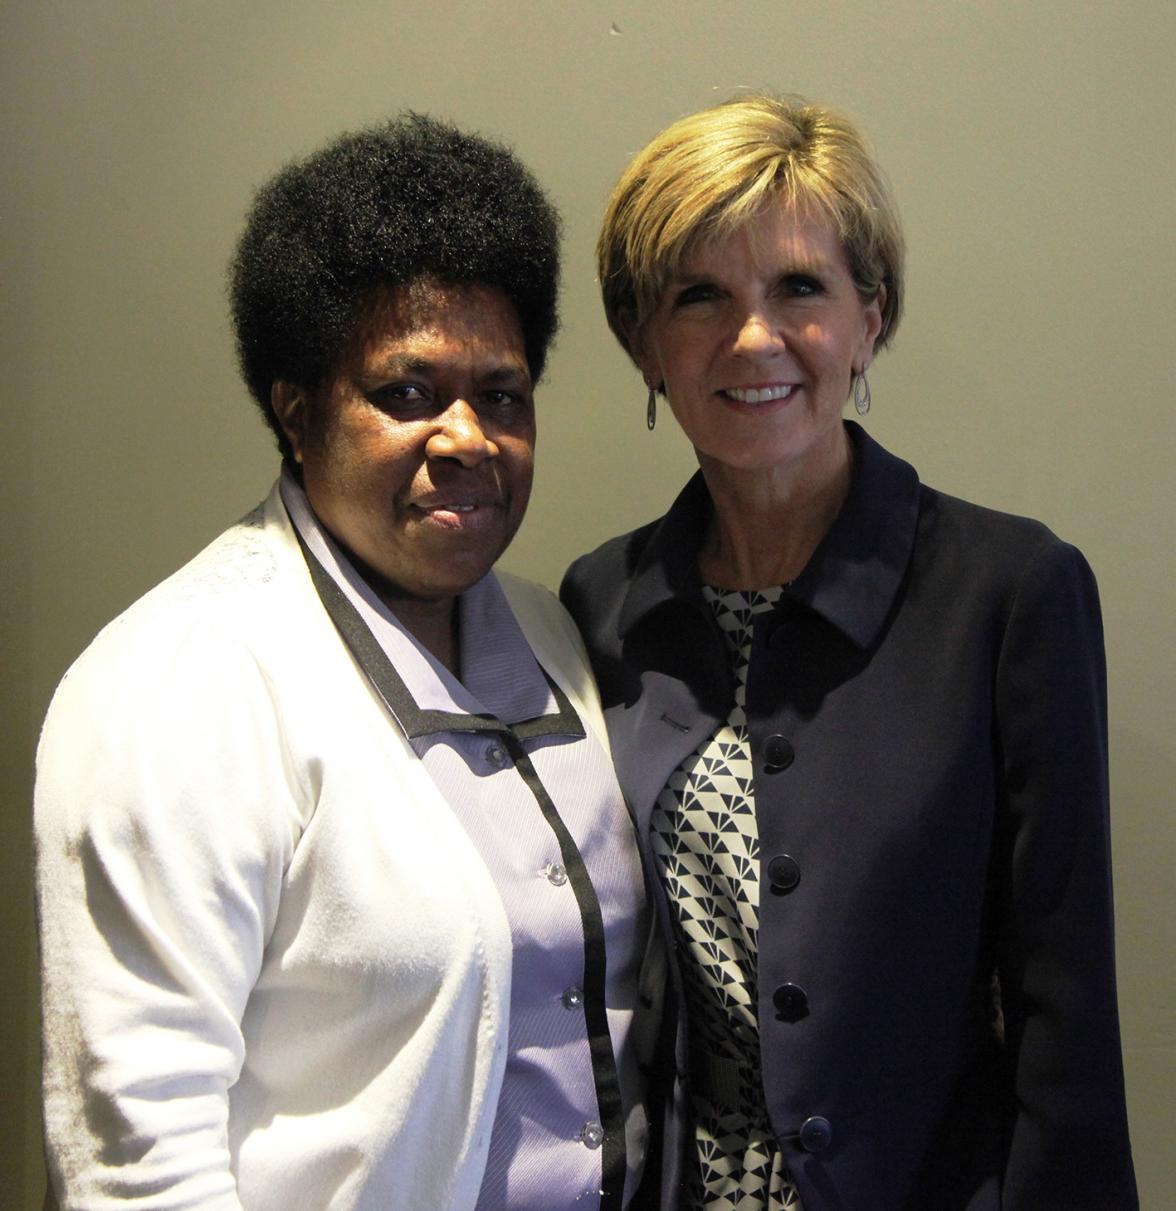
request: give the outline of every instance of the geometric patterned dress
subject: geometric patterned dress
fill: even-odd
[[[651,844],[668,899],[680,947],[690,1032],[696,1165],[683,1207],[695,1211],[799,1211],[801,1205],[768,1122],[760,1079],[757,980],[759,893],[759,843],[744,705],[754,615],[773,608],[782,589],[731,591],[704,587],[703,592],[727,641],[736,677],[735,704],[726,721],[675,769],[658,799],[651,820]]]

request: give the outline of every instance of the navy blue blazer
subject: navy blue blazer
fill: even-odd
[[[761,853],[758,1000],[765,1104],[807,1211],[1116,1211],[1137,1207],[1126,1117],[1115,985],[1108,821],[1104,655],[1096,584],[1084,558],[1039,523],[977,507],[922,485],[913,469],[848,422],[857,460],[852,489],[833,527],[774,611],[757,619],[746,699]],[[732,674],[723,640],[701,595],[696,555],[712,507],[702,477],[695,476],[662,519],[603,545],[571,566],[560,593],[585,637],[600,686],[620,780],[635,816],[648,867],[650,810],[670,773],[727,715],[733,700]],[[689,1039],[679,1022],[662,1207],[676,1207],[683,1155]],[[659,917],[673,942],[661,881],[652,879]]]

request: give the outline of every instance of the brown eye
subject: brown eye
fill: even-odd
[[[428,392],[421,385],[410,383],[393,383],[382,386],[367,393],[367,397],[374,406],[391,415],[400,416],[410,413],[419,413],[421,409],[429,406],[430,400]]]
[[[717,297],[718,291],[712,284],[703,282],[689,285],[678,292],[674,299],[675,307],[687,306],[694,303],[708,301]]]
[[[502,408],[521,406],[525,404],[525,398],[519,393],[501,389],[495,389],[484,392],[483,397],[486,403],[491,407]]]
[[[823,287],[819,280],[810,275],[802,274],[793,274],[787,276],[783,281],[782,286],[786,293],[794,297],[808,297],[823,293]]]

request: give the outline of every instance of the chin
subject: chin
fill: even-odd
[[[797,458],[803,451],[793,448],[784,448],[760,444],[750,448],[743,448],[736,450],[722,449],[711,452],[697,450],[700,464],[713,466],[735,472],[757,473],[771,470]]]

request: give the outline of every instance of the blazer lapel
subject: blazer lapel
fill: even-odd
[[[694,692],[682,681],[658,671],[646,671],[642,676],[642,692],[634,703],[616,705],[605,711],[618,778],[631,808],[640,836],[646,837],[654,803],[673,770],[718,727],[719,717],[701,708]]]

